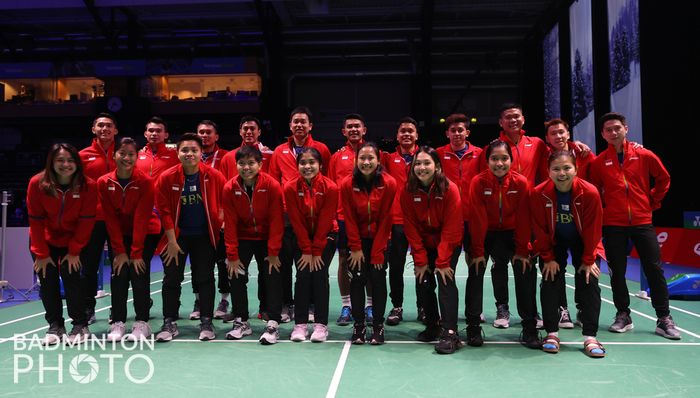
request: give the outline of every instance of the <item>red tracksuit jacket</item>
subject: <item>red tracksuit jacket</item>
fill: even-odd
[[[241,148],[239,147],[227,153],[226,154],[221,161],[219,169],[228,181],[229,180],[238,176],[236,157],[236,152]],[[269,149],[260,143],[257,144],[263,156],[261,171],[269,174],[269,166],[272,153]]]
[[[652,211],[660,208],[661,202],[670,188],[670,175],[658,157],[648,149],[642,148],[635,149],[629,142],[625,140],[623,164],[620,166],[614,146],[610,146],[597,157],[591,166],[590,181],[600,189],[604,210],[603,225],[618,226],[631,226],[652,224]],[[651,189],[650,176],[654,178],[654,187]]]
[[[403,214],[400,202],[401,193],[406,185],[410,166],[410,163],[407,163],[401,155],[400,147],[397,147],[397,151],[390,153],[386,153],[382,158],[382,164],[386,171],[396,180],[397,186],[397,194],[392,208],[393,218],[393,224],[403,224]],[[413,156],[418,151],[419,147],[416,145],[413,151]]]
[[[240,259],[238,252],[239,239],[248,240],[267,240],[268,250],[268,256],[278,256],[282,245],[282,239],[284,231],[283,206],[283,195],[282,188],[276,180],[264,172],[259,172],[252,197],[249,197],[244,187],[242,179],[238,177],[229,180],[224,187],[222,199],[226,226],[224,230],[227,258],[232,261]]]
[[[144,146],[138,153],[136,167],[147,175],[155,179],[159,177],[161,173],[169,168],[179,164],[179,160],[177,154],[177,150],[173,148],[169,148],[163,143],[159,144],[155,155],[149,145]]]
[[[479,173],[479,159],[482,149],[467,142],[468,148],[461,158],[456,155],[449,144],[435,149],[438,153],[441,163],[443,172],[459,189],[462,206],[463,220],[468,222],[469,216],[469,203],[468,199],[469,185],[474,176]]]
[[[179,222],[181,198],[181,193],[184,188],[185,177],[182,165],[178,165],[170,168],[162,173],[155,184],[156,194],[156,206],[159,212],[164,230],[174,229],[177,237],[180,231],[177,226]],[[224,176],[218,171],[200,162],[199,167],[200,188],[205,209],[208,219],[208,229],[210,240],[213,246],[217,246],[223,221],[223,210],[221,206],[221,195],[226,181]],[[165,234],[159,245],[160,250],[168,242]]]
[[[452,254],[455,249],[461,245],[464,230],[461,212],[461,204],[457,186],[450,181],[447,191],[443,194],[437,194],[432,185],[428,194],[420,189],[416,192],[409,192],[405,186],[399,194],[403,216],[404,232],[411,248],[411,253],[416,267],[428,265],[428,260],[426,248],[436,248],[438,253],[435,266],[439,268],[449,267]]]
[[[525,257],[529,254],[528,245],[531,235],[530,220],[529,197],[530,186],[525,177],[513,171],[509,171],[503,178],[502,182],[489,170],[484,170],[475,177],[471,183],[469,197],[471,208],[469,227],[472,240],[471,258],[485,256],[484,244],[487,231],[499,231],[514,230],[515,254]]]
[[[368,264],[383,264],[385,251],[390,237],[393,218],[390,211],[397,191],[396,180],[385,172],[379,177],[379,185],[372,188],[369,194],[365,191],[353,186],[352,176],[345,177],[340,184],[340,196],[345,215],[346,230],[350,251],[362,251],[361,239],[372,239],[371,258],[367,259]]]
[[[219,148],[219,146],[215,145],[214,149],[210,156],[205,160],[202,157],[202,162],[207,165],[220,171],[221,169],[222,160],[229,151],[224,149]]]
[[[338,229],[335,219],[337,210],[339,193],[337,185],[327,177],[319,174],[313,180],[311,186],[306,183],[305,179],[300,176],[288,182],[284,187],[284,195],[287,213],[296,236],[298,245],[302,253],[320,256],[325,248],[328,234]]]
[[[101,177],[97,182],[98,194],[104,210],[105,222],[115,256],[127,252],[123,240],[123,235],[132,236],[130,258],[142,258],[145,238],[146,234],[158,234],[160,230],[160,220],[156,217],[152,217],[152,211],[154,203],[154,181],[138,169],[134,169],[131,179],[125,187],[121,186],[115,171]]]
[[[603,212],[600,197],[596,187],[580,178],[574,178],[571,194],[571,213],[575,224],[583,243],[583,251],[582,260],[583,264],[593,264],[595,260],[598,246],[602,237],[602,224]],[[554,250],[557,211],[558,207],[556,190],[554,182],[550,179],[534,188],[531,193],[530,200],[531,217],[535,238],[533,245],[534,250],[539,253],[544,261],[555,261]]]
[[[45,193],[40,187],[40,182],[43,172],[31,177],[29,184],[26,199],[30,228],[31,251],[39,260],[50,256],[48,244],[55,247],[67,247],[70,255],[79,255],[84,246],[88,243],[94,225],[97,200],[97,191],[95,181],[86,177],[86,187],[77,191],[70,189],[64,192],[57,189],[57,196],[53,197]]]
[[[287,142],[281,144],[275,148],[270,161],[270,174],[284,186],[290,181],[299,175],[297,164],[296,155],[294,151],[294,142],[293,137],[288,137]],[[321,172],[324,176],[328,174],[328,170],[330,163],[331,155],[326,145],[321,142],[313,140],[310,133],[304,146],[316,148],[320,152],[322,160]]]
[[[114,158],[115,145],[113,142],[105,153],[97,138],[93,138],[92,144],[79,152],[80,159],[83,165],[84,175],[96,181],[102,176],[116,169],[116,164]],[[101,204],[98,200],[96,211],[96,220],[104,220],[104,217]]]

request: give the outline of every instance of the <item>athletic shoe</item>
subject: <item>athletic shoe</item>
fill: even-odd
[[[350,324],[353,320],[351,313],[351,307],[349,306],[343,306],[341,310],[340,316],[338,318],[336,322],[337,325],[342,326],[346,326]]]
[[[42,344],[46,346],[54,345],[60,343],[66,334],[66,330],[63,324],[58,322],[55,322],[50,325]]]
[[[366,324],[371,325],[373,324],[373,308],[372,306],[369,306],[365,307],[365,318]]]
[[[574,325],[579,327],[583,327],[583,324],[581,316],[582,312],[580,309],[578,310],[577,311],[576,318],[574,324]]]
[[[110,326],[110,330],[107,336],[108,340],[115,342],[121,341],[124,337],[126,331],[126,327],[124,322],[119,321],[113,322]]]
[[[201,318],[199,339],[201,341],[207,341],[215,339],[215,331],[212,322],[212,318]]]
[[[487,321],[486,317],[485,317],[484,313],[481,313],[480,316],[480,323],[486,323]]]
[[[370,340],[370,344],[373,345],[380,345],[384,344],[385,340],[384,333],[384,325],[376,325],[378,326],[373,326],[373,332]]]
[[[681,338],[680,332],[676,328],[675,323],[670,315],[659,318],[657,321],[657,324],[655,332],[656,334],[671,340],[680,340]]]
[[[417,340],[424,342],[431,342],[437,340],[441,333],[441,327],[438,325],[431,325],[433,326],[428,326],[422,331],[417,335]]]
[[[460,343],[459,338],[457,334],[454,330],[444,330],[438,342],[435,346],[436,351],[441,354],[451,354],[460,348]]]
[[[392,308],[388,316],[386,321],[387,325],[394,326],[398,325],[403,319],[403,311],[402,307],[394,307],[396,308]]]
[[[160,331],[156,336],[156,341],[161,342],[168,342],[172,340],[179,335],[179,333],[176,322],[172,319],[168,318],[164,320],[164,323]]]
[[[541,339],[537,330],[538,329],[532,328],[533,329],[527,328],[529,329],[523,329],[520,335],[520,343],[528,348],[535,349],[541,349]]]
[[[540,330],[544,328],[543,320],[542,319],[539,313],[536,313],[535,319],[536,323],[536,329]]]
[[[483,337],[483,331],[482,327],[477,325],[478,326],[467,326],[467,331],[466,329],[467,337],[466,344],[473,347],[478,347],[482,346],[484,342]]]
[[[504,329],[509,328],[509,324],[510,316],[509,308],[507,304],[501,304],[497,306],[497,314],[496,318],[493,323],[493,327],[498,328]]]
[[[324,342],[327,340],[328,334],[328,329],[327,325],[322,324],[318,323],[315,323],[313,327],[313,332],[310,338],[311,341],[316,343],[320,342]]]
[[[269,320],[263,333],[259,339],[259,342],[263,345],[269,345],[276,344],[279,338],[278,323],[273,320]]]
[[[353,326],[353,332],[352,336],[350,340],[352,344],[360,345],[365,343],[366,339],[366,327],[364,323],[360,323],[356,322]]]
[[[234,320],[232,329],[226,334],[226,339],[231,340],[237,340],[252,334],[252,330],[248,321],[242,321],[242,318],[239,317]]]
[[[190,314],[189,317],[190,320],[199,320],[200,318],[200,312],[199,299],[195,300],[193,310]]]
[[[558,326],[563,329],[573,329],[574,325],[570,317],[570,313],[566,307],[559,307],[559,314],[560,316]]]
[[[126,335],[125,337],[127,341],[138,341],[147,339],[151,336],[152,332],[150,326],[147,322],[141,321],[135,321],[132,327],[131,333]]]
[[[308,331],[307,324],[295,324],[290,337],[290,340],[296,342],[301,342],[305,341],[308,335]]]
[[[70,333],[65,339],[66,343],[73,344],[78,344],[83,341],[87,340],[90,336],[90,332],[87,325],[74,325]]]
[[[96,321],[95,309],[93,308],[90,308],[86,309],[86,320],[88,325],[94,324]]]
[[[634,327],[631,317],[628,313],[618,311],[615,318],[613,324],[607,329],[611,332],[619,333],[623,333],[633,329]]]
[[[423,307],[418,307],[417,312],[417,321],[424,324],[426,323],[426,318],[425,311]]]
[[[225,299],[221,299],[214,313],[214,319],[221,319],[227,314],[228,310],[229,304],[228,300]]]
[[[289,306],[284,305],[282,308],[281,315],[281,323],[288,323],[293,319],[294,315],[294,305],[287,305]]]

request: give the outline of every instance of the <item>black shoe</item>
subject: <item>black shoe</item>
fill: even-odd
[[[479,347],[484,344],[483,335],[482,336],[483,331],[482,327],[477,325],[478,326],[467,326],[467,339],[466,341],[467,345],[474,347]]]
[[[379,325],[377,326],[373,326],[373,332],[370,340],[370,344],[373,345],[380,345],[384,344],[385,340],[384,335],[384,327],[383,325]]]
[[[366,327],[364,323],[355,323],[353,327],[353,333],[351,339],[352,344],[364,344],[366,340]]]
[[[451,354],[461,347],[461,343],[457,334],[454,330],[445,330],[440,338],[438,342],[435,346],[436,351],[441,354]]]
[[[520,336],[520,343],[528,348],[535,349],[541,349],[541,339],[538,332],[536,328],[529,328],[527,329],[523,329]]]
[[[418,334],[417,339],[418,341],[427,342],[431,342],[437,340],[441,333],[441,327],[438,325],[431,326],[427,326],[423,331]]]
[[[403,311],[402,307],[395,307],[397,308],[392,308],[388,316],[386,321],[387,325],[394,326],[398,325],[403,319]]]

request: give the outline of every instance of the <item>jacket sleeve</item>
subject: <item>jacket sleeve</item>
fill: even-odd
[[[479,193],[481,189],[480,179],[473,179],[469,189],[469,204],[470,202],[469,230],[471,238],[470,258],[475,258],[485,256],[485,249],[484,247],[486,234],[488,226],[488,217],[487,208]]]
[[[297,242],[302,254],[312,254],[312,243],[309,237],[310,233],[306,228],[304,217],[299,207],[299,199],[294,179],[285,185],[284,190],[284,197],[286,205],[287,214],[296,236]]]
[[[47,213],[42,204],[41,195],[44,195],[40,188],[38,179],[32,179],[28,187],[26,204],[28,212],[30,240],[30,251],[39,259],[43,259],[50,256],[50,251],[47,243],[45,239],[45,234],[47,217]]]
[[[426,266],[428,263],[427,253],[421,236],[419,230],[418,221],[412,201],[412,195],[406,190],[402,188],[400,195],[400,204],[403,215],[404,227],[404,232],[409,244],[411,248],[411,254],[413,258],[415,267]]]
[[[602,238],[602,229],[603,211],[600,196],[597,190],[591,184],[587,187],[584,187],[583,213],[581,217],[583,248],[582,261],[584,265],[590,265],[594,263],[598,249],[599,244]]]
[[[442,219],[441,238],[438,247],[438,254],[435,267],[440,268],[445,268],[450,267],[451,259],[453,252],[461,243],[464,229],[461,205],[459,192],[456,186],[450,182],[448,190],[445,195]]]
[[[170,194],[171,196],[170,187],[167,180],[168,174],[161,174],[158,179],[155,185],[155,204],[161,219],[163,230],[175,229],[175,221],[173,218],[173,213],[177,210],[171,208]]]
[[[349,247],[351,251],[357,251],[362,250],[361,239],[356,211],[356,207],[353,200],[352,179],[348,179],[342,181],[340,188],[340,194],[344,217],[345,219],[345,228]]]
[[[654,186],[650,192],[650,203],[652,210],[660,209],[662,201],[670,187],[670,175],[658,157],[650,151],[647,151],[648,155],[649,172],[654,179]]]
[[[529,205],[530,189],[530,184],[525,178],[521,179],[519,190],[522,191],[518,198],[516,225],[514,234],[515,246],[515,254],[525,257],[529,256],[529,251],[528,247],[532,235],[532,231],[530,227],[530,209]]]
[[[224,212],[225,225],[224,232],[224,236],[227,260],[234,261],[239,259],[238,248],[239,247],[238,240],[237,227],[239,220],[235,207],[235,197],[233,193],[232,185],[229,181],[224,188],[222,198],[222,205]]]
[[[117,210],[109,198],[108,183],[106,179],[100,178],[97,183],[98,187],[98,197],[102,206],[106,227],[108,233],[114,256],[126,253],[125,246],[123,240],[123,234],[121,230],[121,221]],[[134,226],[136,227],[136,222],[134,222]]]
[[[135,210],[133,226],[131,254],[131,259],[139,259],[143,257],[144,243],[147,232],[146,226],[148,225],[152,212],[154,201],[154,192],[153,179],[146,177],[140,185],[140,191],[139,200]]]
[[[98,200],[97,195],[96,183],[92,180],[88,179],[87,185],[87,189],[81,194],[82,198],[79,219],[75,233],[69,243],[68,250],[70,255],[79,255],[81,251],[89,241],[91,236],[95,221],[97,201]]]
[[[279,158],[282,154],[280,150],[275,149],[270,159],[269,166],[269,174],[277,181],[282,185],[282,175],[280,167]]]
[[[543,261],[547,262],[555,259],[553,251],[553,244],[549,229],[550,219],[547,213],[546,204],[538,189],[533,189],[530,193],[529,199],[531,212],[530,216],[535,238],[533,243],[534,251],[539,254]]]
[[[386,187],[381,199],[380,206],[377,216],[379,220],[377,224],[377,232],[372,244],[371,259],[371,264],[384,264],[385,260],[385,253],[390,236],[393,220],[391,209],[394,201],[397,189],[396,181],[392,178],[385,178]]]
[[[271,181],[269,190],[270,194],[270,201],[269,206],[270,212],[269,216],[270,226],[268,240],[268,256],[278,256],[281,249],[284,231],[283,200],[283,195],[281,186],[275,181]]]
[[[315,256],[320,256],[325,248],[328,234],[334,229],[334,224],[337,214],[339,193],[337,185],[328,179],[326,179],[327,187],[321,208],[319,210],[317,226],[314,234],[312,248],[312,254]]]

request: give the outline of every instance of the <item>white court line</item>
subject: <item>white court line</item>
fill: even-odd
[[[673,306],[669,304],[669,308],[682,313],[699,318],[700,318],[700,314],[687,310],[677,307]],[[612,287],[601,283],[599,281],[599,286],[602,286],[608,289],[612,290]],[[632,297],[638,297],[637,295],[632,293],[627,293]],[[574,275],[567,272],[565,276],[569,276],[574,277]]]
[[[337,391],[347,359],[350,349],[351,345],[351,341],[345,341],[345,343],[332,378],[329,388],[326,395],[326,398],[332,398],[336,396]]]
[[[8,341],[14,341],[16,336],[24,336],[49,328],[49,324],[44,326],[27,332],[16,334],[12,337],[4,338],[0,338],[0,344],[4,343]],[[107,306],[99,309],[95,311],[97,313],[105,310],[111,308],[111,306]],[[150,295],[159,293],[163,290],[159,288],[159,290],[151,292]],[[191,280],[189,281],[185,281],[180,285],[190,284]],[[71,318],[67,318],[64,322],[68,322],[72,320]],[[132,302],[133,298],[127,300],[127,303]]]
[[[635,314],[636,314],[653,321],[656,322],[656,318],[636,310],[630,308],[630,311]],[[700,339],[700,335],[697,334],[689,331],[680,327],[676,325],[676,329],[689,335],[696,338]],[[601,301],[608,303],[614,306],[614,302],[611,300],[606,299],[601,297]],[[566,286],[575,291],[575,287],[571,285],[567,284],[566,285]]]
[[[35,317],[40,316],[45,314],[45,310],[44,312],[37,313],[13,320],[4,322],[5,323],[0,323],[0,327],[4,326],[18,322]],[[149,284],[152,285],[163,281],[163,279],[159,279],[161,280],[153,281]],[[98,311],[102,311],[106,308],[111,308],[111,306],[94,311],[97,313]],[[67,309],[67,305],[63,305],[62,309]],[[191,272],[188,272],[184,274],[187,275],[191,274]],[[132,287],[127,290],[132,291]],[[111,296],[111,292],[109,295]]]

